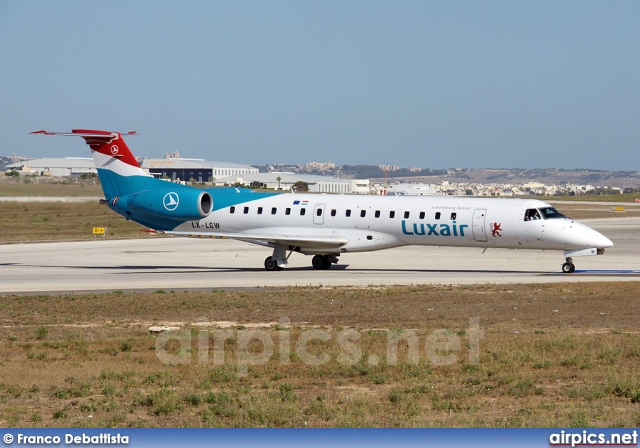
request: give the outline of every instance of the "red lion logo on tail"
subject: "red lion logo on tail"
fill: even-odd
[[[502,223],[492,223],[490,226],[491,231],[492,233],[492,237],[499,237],[503,236],[498,232],[502,231],[501,224]]]

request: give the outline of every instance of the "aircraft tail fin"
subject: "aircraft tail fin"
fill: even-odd
[[[51,132],[43,130],[32,132],[32,134],[82,137],[91,149],[96,167],[100,178],[105,196],[108,200],[112,198],[151,188],[158,181],[148,174],[144,172],[124,141],[122,135],[131,136],[138,134],[134,131],[125,133],[96,130],[75,129],[70,132]]]

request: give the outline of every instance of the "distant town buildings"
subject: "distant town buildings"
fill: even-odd
[[[394,166],[388,165],[378,165],[381,170],[391,172],[400,170],[400,167],[398,166],[392,165]]]
[[[178,151],[165,152],[165,158],[143,158],[138,160],[143,169],[154,176],[174,181],[206,183],[218,186],[238,185],[279,190],[301,189],[299,184],[304,185],[304,190],[319,193],[350,194],[489,196],[500,197],[534,195],[543,196],[592,194],[602,190],[623,192],[623,188],[606,186],[597,183],[567,181],[547,183],[530,179],[531,177],[552,178],[573,173],[569,170],[531,170],[520,183],[516,180],[523,178],[523,170],[486,169],[476,170],[457,168],[446,170],[423,170],[418,167],[401,168],[394,165],[376,165],[338,166],[329,160],[325,162],[311,162],[299,165],[276,165],[257,167],[235,163],[182,158]],[[92,158],[55,158],[29,159],[14,155],[0,157],[8,172],[15,172],[21,176],[76,177],[98,173]],[[580,174],[573,177],[587,180],[608,179],[612,177],[606,172],[591,170],[583,170]],[[632,180],[635,189],[640,186],[640,180],[637,172],[623,173],[623,179]],[[366,176],[368,172],[375,181],[353,178]],[[483,181],[472,181],[473,176],[481,177]],[[434,182],[423,181],[433,178]],[[420,179],[411,183],[412,178]]]
[[[306,170],[310,172],[313,171],[326,171],[335,169],[336,167],[335,163],[332,163],[329,158],[328,161],[325,163],[314,162],[310,162],[305,165]]]
[[[575,185],[571,184],[555,185],[548,185],[538,182],[531,182],[524,184],[478,183],[453,183],[446,180],[435,184],[412,184],[402,183],[392,184],[388,186],[378,183],[371,186],[372,194],[403,195],[424,195],[428,194],[464,196],[483,196],[504,197],[533,195],[540,196],[553,196],[560,195],[564,196],[583,195],[596,191],[599,187],[592,185]],[[607,187],[607,189],[623,193],[623,188]]]

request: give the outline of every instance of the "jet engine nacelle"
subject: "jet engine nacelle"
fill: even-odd
[[[188,220],[199,220],[208,216],[211,212],[213,208],[213,200],[210,194],[205,191],[194,189],[180,190],[154,190],[144,191],[132,194],[115,199],[112,205],[121,209],[128,209],[140,213],[166,219],[183,221]]]

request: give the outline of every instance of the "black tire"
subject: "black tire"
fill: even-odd
[[[315,255],[312,259],[312,265],[314,269],[327,269],[323,266],[325,266],[325,260],[324,256],[320,255]]]
[[[575,267],[573,264],[569,263],[564,263],[562,266],[562,272],[565,273],[570,273],[574,272],[575,268]]]
[[[282,269],[278,269],[278,266],[276,261],[271,257],[267,257],[265,260],[264,265],[265,269],[269,271],[281,270]]]

